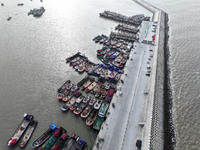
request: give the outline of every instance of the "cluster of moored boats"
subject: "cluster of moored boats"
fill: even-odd
[[[66,111],[70,109],[74,114],[79,115],[83,118],[87,119],[86,120],[86,125],[90,126],[94,125],[93,126],[94,129],[99,130],[101,125],[105,119],[107,110],[108,110],[109,104],[113,96],[116,91],[115,87],[112,84],[108,83],[104,85],[103,83],[90,76],[87,76],[84,78],[79,82],[75,85],[69,80],[68,80],[59,88],[57,92],[58,92],[57,98],[65,102],[63,104],[61,107],[61,111]],[[83,95],[83,91],[88,94],[85,96]]]
[[[127,33],[112,32],[110,33],[110,37],[116,39],[120,39],[133,42],[136,41],[140,40],[139,39],[136,35]]]
[[[118,24],[115,28],[115,30],[126,32],[134,34],[138,34],[136,33],[140,30],[139,29],[128,26],[129,25]]]
[[[146,17],[143,15],[137,15],[130,17],[125,16],[118,13],[113,12],[109,11],[103,11],[105,12],[98,14],[102,17],[103,17],[117,21],[122,22],[129,24],[138,26],[139,25],[141,24],[143,20],[147,21],[151,18],[150,17]]]
[[[126,54],[122,54],[119,56],[117,56],[111,60],[115,60],[116,58],[116,63],[108,63],[110,62],[109,59],[107,63],[105,62],[107,61],[102,59],[102,61],[104,64],[96,64],[92,62],[86,57],[82,54],[79,51],[78,53],[66,59],[66,62],[70,64],[74,69],[80,73],[86,71],[88,75],[92,75],[97,77],[101,82],[107,81],[115,83],[119,80],[122,73],[123,72],[118,69],[122,69],[127,59],[126,56]],[[104,54],[110,55],[108,54],[109,51],[110,50],[110,54],[111,54],[111,50],[110,49],[105,53],[105,49],[97,50],[97,55],[99,55],[100,61]],[[117,64],[117,60],[120,61],[121,61],[123,55],[124,61],[122,67],[119,62],[119,64]],[[116,51],[118,50],[112,50],[112,52]],[[113,57],[112,55],[111,57]],[[106,59],[108,58],[104,58]],[[106,65],[104,65],[105,63]]]
[[[74,131],[70,136],[67,133],[67,129],[66,131],[63,127],[59,127],[59,128],[53,123],[52,122],[49,126],[49,128],[38,138],[31,144],[31,147],[35,149],[42,150],[88,150],[90,149],[85,141],[80,138],[80,136],[76,135]],[[11,138],[7,141],[7,145],[10,147],[11,147],[15,146],[20,140],[19,146],[20,148],[24,148],[27,143],[30,139],[38,123],[34,118],[32,115],[24,114],[23,120],[22,121],[17,129]]]

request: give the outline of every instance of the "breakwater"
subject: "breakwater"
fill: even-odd
[[[170,72],[169,65],[168,63],[169,59],[168,36],[168,29],[169,31],[168,22],[168,14],[152,5],[144,1],[138,0],[133,0],[136,2],[152,12],[153,12],[153,20],[154,22],[158,22],[159,26],[158,37],[159,35],[157,46],[157,60],[155,82],[155,87],[153,103],[152,112],[151,129],[149,145],[149,149],[156,150],[163,149],[170,150],[175,148],[175,136],[172,115],[172,94],[170,84]]]

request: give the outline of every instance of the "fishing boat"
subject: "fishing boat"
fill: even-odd
[[[66,63],[70,62],[69,63],[72,61],[70,60],[72,60],[77,57],[82,53],[79,52],[74,55],[70,57],[66,58]]]
[[[22,147],[26,147],[25,146],[31,137],[38,123],[38,121],[36,120],[32,120],[29,125],[25,133],[24,134],[24,135],[21,141],[20,142],[19,147],[24,148]]]
[[[73,132],[72,135],[71,135],[69,140],[65,142],[65,143],[62,149],[60,150],[76,150],[75,145],[76,147],[77,141],[81,138],[78,136]]]
[[[99,82],[92,90],[91,93],[94,94],[98,92],[102,83],[103,82]]]
[[[84,103],[88,103],[90,100],[91,98],[88,94],[83,100]]]
[[[83,150],[83,148],[86,143],[86,142],[81,139],[77,142],[76,146],[75,146],[77,150]]]
[[[74,104],[76,101],[77,98],[78,100],[77,96],[74,95],[71,99],[62,105],[61,108],[62,111],[67,111],[73,104],[74,106]],[[77,90],[77,92],[78,92],[78,91]],[[79,94],[79,96],[80,96],[80,95]]]
[[[53,133],[57,128],[55,124],[53,123],[52,122],[49,126],[49,127],[50,128],[31,144],[31,147],[34,148],[38,148],[39,147],[47,141],[53,134]]]
[[[106,95],[107,97],[108,92],[105,88],[104,91],[103,89],[100,97],[101,99],[105,99]]]
[[[75,92],[76,91],[70,91],[69,94],[65,95],[62,99],[65,103],[66,102],[72,98]]]
[[[97,99],[93,98],[89,101],[89,105],[92,106],[93,106],[96,101],[96,100]]]
[[[93,108],[93,106],[89,105],[83,110],[83,112],[81,114],[82,119],[83,118],[87,118],[88,116],[91,112]]]
[[[72,111],[78,107],[84,98],[84,96],[79,96],[81,97],[77,98],[75,103],[74,104],[70,106],[70,110],[72,110]]]
[[[99,110],[100,107],[103,102],[104,101],[100,99],[96,101],[94,105],[94,109]]]
[[[79,87],[83,86],[83,84],[85,84],[90,78],[91,77],[87,76],[86,77],[81,80],[81,81],[77,83],[78,88]]]
[[[94,109],[89,115],[87,119],[86,120],[86,125],[91,126],[95,121],[97,117],[98,113],[98,111]]]
[[[113,90],[112,88],[108,93],[105,99],[106,101],[110,102],[115,92],[114,88]]]
[[[77,57],[76,57],[72,60],[70,61],[70,65],[71,65],[76,62],[77,62],[82,58],[79,56]]]
[[[107,111],[109,106],[109,103],[104,102],[101,107],[98,113],[98,116],[103,117],[105,117]]]
[[[57,90],[58,94],[63,93],[66,88],[71,82],[72,81],[68,80]],[[58,98],[59,99],[60,99],[59,95]],[[62,98],[61,97],[61,99],[62,99]]]
[[[78,115],[79,114],[82,112],[87,105],[87,103],[82,102],[73,112],[73,113]]]
[[[32,120],[33,120],[33,116],[31,115],[27,115],[29,114],[24,113],[24,117],[22,121],[17,129],[13,135],[7,142],[8,147],[11,147],[15,145],[20,139],[29,125]]]
[[[104,120],[104,118],[97,116],[97,117],[93,125],[93,129],[98,130],[100,130],[100,128]]]
[[[63,147],[66,141],[67,142],[68,141],[70,137],[65,133],[61,135],[61,136],[55,144],[51,149],[52,150],[61,150]]]
[[[97,84],[97,82],[95,80],[91,85],[86,88],[86,91],[87,93],[91,91]]]
[[[81,88],[82,90],[86,89],[89,85],[93,83],[95,79],[91,77],[90,80],[87,81]]]
[[[67,131],[62,127],[60,127],[56,129],[53,133],[53,134],[42,146],[37,149],[39,150],[50,150],[59,139],[60,137],[63,133],[67,133]]]
[[[108,90],[111,88],[111,84],[109,83],[108,82],[105,86],[105,89]]]

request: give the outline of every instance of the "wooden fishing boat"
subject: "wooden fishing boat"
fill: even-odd
[[[75,92],[76,91],[70,91],[68,95],[64,96],[62,99],[65,103],[66,102],[72,98]]]
[[[86,88],[86,91],[87,93],[91,91],[97,84],[97,82],[95,80],[91,85]]]
[[[77,57],[75,57],[72,61],[71,59],[70,65],[71,65],[76,62],[77,62],[82,58],[79,56]]]
[[[96,101],[96,100],[97,99],[93,98],[89,101],[89,105],[92,106],[93,106]]]
[[[29,114],[24,113],[24,117],[22,121],[17,129],[13,135],[7,142],[8,147],[11,147],[15,145],[20,139],[29,125],[32,120],[33,120],[33,116],[31,115],[27,115]]]
[[[83,150],[84,146],[85,146],[86,142],[81,139],[80,138],[75,147],[77,150]]]
[[[63,111],[67,111],[73,104],[74,106],[74,104],[78,98],[76,97],[78,97],[81,95],[80,91],[79,94],[78,94],[74,94],[72,98],[61,106],[61,110]],[[78,91],[76,92],[78,93]],[[79,95],[79,96],[78,96],[78,95]]]
[[[73,113],[78,115],[79,114],[80,114],[87,105],[87,103],[82,102],[73,112]]]
[[[98,130],[100,130],[100,128],[104,120],[104,118],[97,116],[97,117],[94,124],[93,125],[93,129]]]
[[[100,99],[96,101],[94,105],[94,109],[99,110],[101,105],[103,102],[104,101]]]
[[[84,103],[88,103],[90,100],[91,98],[88,94],[83,100]]]
[[[67,131],[62,127],[60,127],[56,129],[53,134],[42,146],[37,149],[40,150],[50,150],[59,139],[60,137],[63,133],[67,133]]]
[[[25,133],[24,134],[24,135],[19,145],[20,148],[21,146],[21,148],[25,147],[25,146],[31,137],[38,123],[38,121],[36,120],[32,120],[29,125]]]
[[[89,115],[87,119],[86,120],[86,125],[91,126],[95,121],[97,117],[98,113],[98,111],[94,109]]]
[[[77,98],[75,103],[74,104],[70,106],[70,110],[72,110],[72,111],[78,107],[84,98],[84,96],[79,96],[81,97]]]
[[[86,89],[89,85],[93,83],[95,79],[91,77],[90,80],[87,81],[81,88],[82,90]]]
[[[99,82],[92,90],[91,93],[94,94],[98,92],[102,83],[103,82]]]
[[[106,101],[110,102],[115,92],[115,91],[116,90],[113,89],[109,90],[109,91],[105,99]]]
[[[75,134],[73,130],[73,132],[72,135],[71,135],[69,140],[65,142],[63,148],[60,150],[77,150],[75,148],[77,141],[81,138]]]
[[[61,136],[55,144],[51,149],[52,150],[61,150],[63,147],[66,141],[67,142],[68,141],[70,137],[65,133],[61,135]]]
[[[65,89],[65,91],[57,96],[59,96],[59,99],[67,99],[68,94],[72,91]]]
[[[71,62],[71,60],[72,60],[80,55],[80,52],[79,52],[74,55],[70,57],[66,58],[66,63]]]
[[[83,86],[83,84],[85,84],[90,78],[91,77],[87,76],[86,77],[81,80],[81,81],[77,83],[78,88],[79,87]]]
[[[87,118],[88,116],[91,112],[93,108],[93,106],[89,105],[83,110],[83,112],[81,114],[82,119],[83,118]]]
[[[65,92],[64,91],[68,84],[72,83],[70,82],[72,81],[68,80],[56,91],[59,93]]]
[[[108,91],[104,89],[101,94],[101,97],[99,98],[103,99],[107,96],[108,92]]]
[[[57,128],[55,124],[53,123],[52,122],[49,126],[49,127],[50,128],[31,144],[31,147],[34,148],[38,148],[39,147],[47,141],[53,134],[53,133]]]

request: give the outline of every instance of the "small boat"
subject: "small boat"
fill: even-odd
[[[95,121],[97,117],[98,113],[98,111],[94,109],[89,115],[87,119],[86,120],[86,125],[91,126]]]
[[[93,108],[93,106],[89,105],[83,110],[83,112],[81,114],[82,119],[83,118],[87,118],[88,116],[91,112]]]
[[[93,94],[97,93],[100,89],[100,85],[101,87],[102,82],[100,82],[92,89],[91,93]]]
[[[74,55],[70,57],[66,58],[66,63],[68,63],[69,62],[70,64],[71,60],[72,60],[82,54],[79,52]]]
[[[91,79],[87,81],[81,88],[83,90],[89,86],[89,85],[93,83],[95,79],[93,78],[89,78]]]
[[[109,83],[108,82],[105,86],[105,89],[108,90],[111,88],[111,84]]]
[[[33,116],[31,115],[27,115],[29,114],[24,113],[24,117],[22,121],[17,129],[14,134],[7,142],[8,147],[11,147],[15,145],[20,139],[29,125],[32,120],[33,120]]]
[[[40,150],[50,150],[59,139],[60,137],[63,133],[67,133],[67,131],[62,127],[60,127],[56,129],[53,134],[42,146],[37,149]]]
[[[76,147],[77,150],[83,150],[84,145],[85,147],[86,142],[81,139],[77,142],[77,143],[75,147]]]
[[[86,88],[86,92],[90,92],[97,84],[97,82],[95,80],[91,85]]]
[[[66,96],[65,96],[61,99],[65,102],[66,102],[72,98],[75,92],[76,91],[70,91],[70,93]]]
[[[77,57],[75,57],[72,61],[71,59],[70,65],[71,65],[76,62],[77,62],[82,58],[79,56]]]
[[[62,112],[63,111],[67,111],[75,102],[77,100],[73,98],[71,99],[66,103],[64,103],[61,107]]]
[[[98,116],[103,117],[105,117],[107,110],[108,110],[109,104],[105,102],[106,103],[103,103],[99,111]]]
[[[108,92],[108,91],[104,89],[103,91],[102,89],[101,97],[99,97],[103,99],[107,96]]]
[[[10,21],[12,18],[13,17],[9,17],[8,16],[7,21]]]
[[[52,150],[61,150],[63,147],[66,141],[67,142],[68,141],[70,137],[65,133],[61,135],[61,136],[55,144],[51,149]]]
[[[79,96],[81,97],[77,98],[76,102],[72,105],[70,106],[70,110],[72,110],[72,111],[78,107],[84,98],[84,96]]]
[[[24,134],[24,135],[19,145],[19,147],[23,148],[27,143],[31,137],[38,123],[38,121],[36,120],[32,120],[29,125],[25,133]]]
[[[73,113],[78,115],[79,114],[80,114],[87,105],[87,103],[82,102],[73,112]]]
[[[49,127],[50,128],[31,144],[31,147],[34,148],[38,148],[39,147],[47,141],[53,134],[53,133],[57,128],[55,124],[53,123],[52,122],[49,126]]]
[[[56,91],[59,93],[65,92],[64,91],[66,88],[71,82],[72,81],[68,80]]]
[[[92,98],[89,103],[90,106],[93,106],[96,101],[96,99],[94,98]]]
[[[72,135],[71,135],[69,140],[65,142],[65,143],[62,149],[60,150],[76,150],[75,145],[76,147],[77,141],[81,138],[78,136],[73,132]]]
[[[103,100],[100,100],[100,99],[96,101],[94,105],[94,109],[99,110],[100,107],[103,102]]]
[[[84,104],[85,103],[88,103],[90,101],[91,97],[89,95],[87,96],[83,99]]]
[[[81,81],[77,83],[78,88],[79,87],[83,86],[83,84],[87,82],[90,78],[91,77],[87,76],[86,77],[81,80]]]
[[[97,116],[97,117],[94,124],[93,125],[93,129],[98,130],[100,130],[100,128],[104,120],[104,118]]]
[[[113,90],[112,88],[108,93],[105,99],[106,101],[111,102],[111,100],[115,92],[114,88]]]

